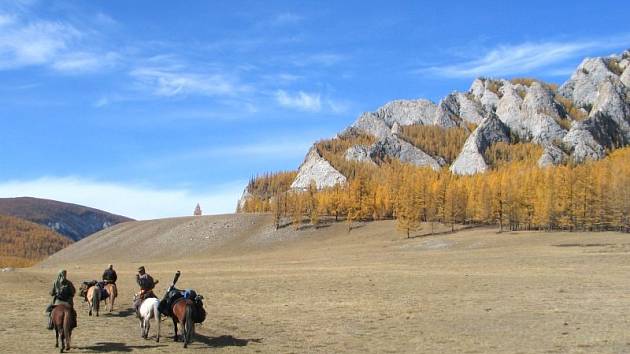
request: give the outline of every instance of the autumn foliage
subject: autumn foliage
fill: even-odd
[[[429,125],[409,125],[402,127],[402,138],[425,152],[432,156],[439,156],[445,159],[449,163],[453,162],[461,151],[464,144],[471,131],[475,129],[473,125],[468,129],[460,127],[456,127],[444,128],[439,126]]]
[[[307,191],[280,191],[253,210],[246,207],[243,211],[272,211],[278,226],[291,223],[296,227],[305,222],[316,224],[323,216],[347,221],[350,231],[353,222],[360,220],[396,219],[400,231],[410,236],[422,223],[467,224],[497,225],[503,230],[582,230],[589,231],[612,230],[630,232],[630,148],[618,149],[602,160],[588,162],[578,165],[564,165],[541,168],[535,162],[540,155],[540,147],[531,144],[497,145],[485,154],[494,166],[487,173],[468,176],[453,175],[446,169],[436,171],[391,161],[367,173],[357,173],[346,185],[320,190],[312,188]]]
[[[71,240],[43,226],[21,219],[13,217],[0,215],[0,267],[25,267],[33,264],[51,254],[56,252],[72,243]]]

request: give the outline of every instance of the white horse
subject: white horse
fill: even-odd
[[[160,336],[160,313],[158,307],[160,301],[156,298],[149,298],[144,300],[140,306],[139,310],[140,318],[141,336],[146,339],[148,339],[148,334],[150,327],[150,321],[153,317],[157,325],[157,337],[156,341],[159,342]],[[138,295],[137,293],[134,297],[134,302]]]

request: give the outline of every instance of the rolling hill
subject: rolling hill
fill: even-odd
[[[0,215],[0,267],[18,267],[29,266],[46,257],[71,244],[72,241],[48,228],[29,221],[14,217],[8,216]]]
[[[17,198],[0,198],[0,215],[5,215],[12,216],[27,220],[50,228],[74,241],[79,240],[91,234],[116,224],[132,220],[133,219],[84,206],[51,200],[27,197],[21,197]]]

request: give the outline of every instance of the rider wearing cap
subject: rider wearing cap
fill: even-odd
[[[134,305],[134,306],[139,317],[139,308],[141,304],[144,299],[152,297],[156,297],[152,290],[158,282],[153,279],[145,270],[144,266],[140,266],[138,269],[138,274],[136,274],[136,281],[140,288],[140,292]]]

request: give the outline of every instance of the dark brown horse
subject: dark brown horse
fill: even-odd
[[[178,326],[177,325],[178,321],[182,328],[182,337],[184,344],[185,349],[191,340],[192,334],[194,334],[194,322],[193,318],[195,309],[195,305],[193,301],[189,299],[183,299],[176,302],[172,305],[172,312],[171,310],[175,334],[174,335],[174,340],[177,341],[178,340],[177,331]]]
[[[63,353],[65,346],[65,350],[70,350],[71,336],[72,329],[76,327],[76,312],[69,305],[59,304],[53,308],[51,315],[56,337],[56,341],[55,348],[59,347],[59,338],[61,335],[61,347],[60,352]]]

